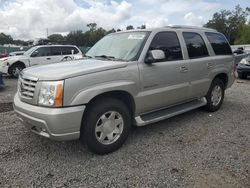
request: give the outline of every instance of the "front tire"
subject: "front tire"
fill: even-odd
[[[73,60],[73,58],[69,56],[66,56],[60,61],[64,62],[65,61],[69,61]]]
[[[127,107],[124,103],[117,99],[111,98],[105,98],[103,99],[97,100],[89,106],[87,111],[84,117],[83,124],[81,130],[81,136],[80,140],[86,143],[87,147],[93,152],[97,154],[106,154],[114,151],[121,147],[127,138],[131,127],[131,116]]]
[[[206,96],[207,103],[205,107],[204,105],[204,108],[206,111],[213,112],[217,111],[221,106],[223,102],[224,98],[225,89],[225,85],[223,81],[220,79],[214,79],[212,83],[208,92]]]
[[[9,70],[9,73],[12,77],[17,78],[18,78],[18,77],[20,73],[25,67],[23,65],[19,64],[15,64],[11,66]]]

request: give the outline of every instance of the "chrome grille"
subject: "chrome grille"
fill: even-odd
[[[19,82],[18,86],[19,92],[20,93],[22,97],[29,99],[33,99],[34,94],[37,82],[37,79],[33,78],[29,78],[23,77],[21,74],[19,77]]]

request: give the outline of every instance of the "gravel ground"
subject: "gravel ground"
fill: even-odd
[[[250,187],[250,90],[250,80],[244,81],[236,81],[232,88],[227,91],[224,104],[218,112],[210,114],[200,110],[195,110],[153,125],[140,128],[134,128],[124,146],[114,153],[103,156],[97,156],[87,151],[78,141],[62,142],[51,141],[36,135],[27,130],[17,119],[11,107],[11,101],[16,88],[16,80],[9,79],[5,81],[7,86],[5,90],[0,91],[0,123],[0,187],[172,187],[223,187],[227,188]]]

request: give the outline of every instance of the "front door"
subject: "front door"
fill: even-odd
[[[51,51],[50,47],[40,47],[38,48],[31,54],[30,59],[30,66],[41,65],[49,64],[53,62],[53,56],[51,56]]]
[[[172,32],[163,32],[157,33],[153,39],[151,44],[148,50],[160,50],[164,51],[166,58],[158,62],[155,62],[151,64],[147,64],[143,63],[139,64],[140,74],[142,86],[141,87],[142,92],[138,95],[138,100],[140,108],[142,108],[138,110],[143,113],[182,102],[190,98],[189,70],[187,62],[183,60],[183,56],[181,47],[176,33],[171,31]]]

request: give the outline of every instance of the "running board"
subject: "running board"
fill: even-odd
[[[160,121],[178,115],[189,111],[206,105],[207,103],[207,102],[204,96],[203,98],[195,100],[185,103],[171,107],[167,108],[157,111],[146,114],[144,114],[140,116],[135,117],[135,125],[138,126],[143,126]]]

